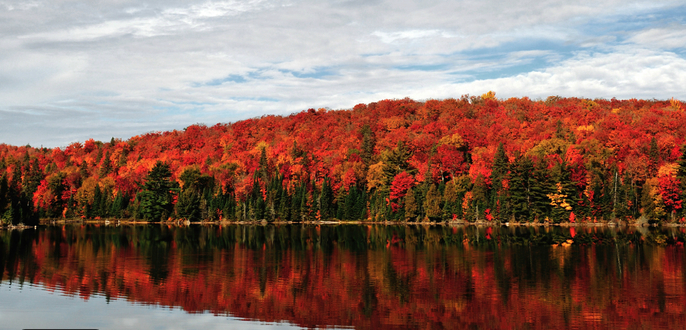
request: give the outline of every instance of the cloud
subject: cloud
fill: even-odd
[[[90,138],[128,137],[149,131],[182,128],[197,122],[213,123],[233,121],[268,113],[287,114],[313,107],[348,108],[358,103],[406,96],[419,99],[452,97],[495,90],[499,96],[598,95],[658,98],[683,97],[672,85],[681,81],[680,66],[684,31],[677,15],[685,10],[681,3],[669,1],[584,1],[572,3],[559,0],[506,2],[484,1],[342,1],[326,2],[310,0],[264,1],[153,0],[143,3],[132,0],[81,2],[32,1],[0,1],[0,118],[0,143],[60,146]]]
[[[573,97],[606,98],[665,98],[674,97],[685,100],[686,94],[682,88],[686,83],[686,60],[674,53],[644,49],[619,48],[610,53],[593,53],[583,52],[570,59],[541,71],[535,71],[504,78],[481,80],[454,86],[473,95],[490,90],[497,91],[500,97],[522,96],[543,97],[554,95]]]
[[[644,46],[650,46],[665,49],[681,49],[686,48],[686,25],[676,25],[671,27],[661,28],[653,28],[641,31],[637,33],[628,39],[626,43],[632,43]]]
[[[419,39],[437,36],[444,37],[450,37],[445,33],[438,30],[409,30],[405,31],[401,31],[389,33],[379,31],[375,31],[371,34],[380,38],[382,42],[387,43],[392,43],[399,40],[406,40]]]
[[[172,307],[128,301],[124,298],[107,298],[100,294],[92,294],[86,299],[73,295],[68,295],[59,288],[47,288],[41,285],[29,284],[9,285],[4,282],[0,284],[3,302],[7,302],[0,311],[0,318],[3,322],[3,327],[12,328],[63,328],[84,327],[97,328],[180,329],[198,328],[207,329],[245,328],[256,329],[300,329],[296,325],[286,322],[259,322],[236,318],[230,315],[217,315],[210,313],[189,313],[178,307]],[[40,310],[40,318],[35,314]],[[74,315],[80,315],[76,320]]]
[[[152,37],[172,34],[184,30],[211,29],[210,25],[203,21],[207,19],[237,15],[261,8],[263,1],[233,1],[209,2],[188,6],[164,9],[161,13],[151,16],[137,17],[124,20],[111,20],[99,23],[81,26],[77,26],[55,31],[47,31],[19,36],[24,39],[40,39],[53,42],[76,41],[85,41],[99,38],[114,37],[125,35],[132,35],[136,37]],[[129,14],[135,14],[141,12],[141,8],[128,8],[124,11]]]

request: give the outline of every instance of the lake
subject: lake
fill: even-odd
[[[147,329],[264,329],[309,328],[560,329],[608,328],[673,329],[686,327],[686,256],[684,252],[685,228],[530,227],[481,227],[354,225],[228,225],[224,226],[110,225],[83,224],[0,231],[0,329],[46,328]]]

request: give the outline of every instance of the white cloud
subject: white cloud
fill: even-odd
[[[669,14],[676,4],[669,1],[585,1],[577,2],[525,0],[514,2],[474,1],[348,1],[326,2],[310,0],[266,1],[150,0],[144,4],[134,0],[117,0],[90,2],[38,2],[29,10],[3,10],[26,2],[0,0],[0,113],[0,142],[53,146],[96,136],[125,138],[148,131],[183,127],[196,122],[225,122],[268,113],[285,114],[313,107],[347,108],[361,102],[370,102],[385,98],[444,98],[495,90],[499,96],[598,95],[657,98],[680,97],[674,85],[682,80],[681,55],[649,48],[672,49],[684,43],[682,26],[664,26],[662,17],[651,24],[651,10]],[[621,25],[639,16],[646,28],[621,45],[626,36]]]
[[[399,40],[406,40],[419,39],[437,36],[445,37],[449,37],[448,34],[439,30],[408,30],[402,31],[388,33],[379,31],[375,31],[371,34],[380,38],[382,42],[387,43],[392,43]]]
[[[163,16],[174,15],[187,16],[193,18],[201,18],[227,16],[231,16],[257,9],[263,5],[264,1],[258,0],[251,0],[249,1],[208,1],[201,4],[193,5],[186,8],[176,8],[168,9],[163,12]]]
[[[209,2],[190,6],[165,9],[158,15],[121,20],[111,20],[100,23],[82,26],[78,26],[56,31],[47,31],[20,36],[18,38],[31,39],[46,39],[54,42],[75,41],[83,41],[107,37],[114,37],[129,34],[139,37],[151,37],[176,33],[182,30],[192,30],[206,27],[204,19],[228,16],[233,16],[261,8],[263,1],[235,1]],[[135,14],[144,10],[140,8],[128,8],[123,11],[129,14]]]
[[[0,292],[3,298],[0,302],[0,318],[5,328],[73,328],[78,321],[78,327],[128,329],[132,328],[143,329],[186,329],[199,328],[211,330],[216,329],[300,329],[297,325],[286,322],[261,322],[242,319],[228,315],[216,315],[212,313],[188,313],[178,306],[164,306],[156,304],[148,304],[124,297],[106,298],[102,293],[95,293],[84,299],[74,294],[66,294],[59,286],[55,289],[33,284],[9,285],[4,282],[0,284]]]
[[[41,5],[40,1],[23,1],[14,3],[10,2],[0,2],[0,4],[4,6],[8,11],[18,10],[23,11],[30,10],[37,7],[41,6]]]
[[[522,96],[543,97],[554,95],[599,98],[660,98],[665,99],[671,97],[686,99],[686,92],[680,87],[686,85],[686,60],[673,53],[642,49],[632,49],[620,48],[611,53],[592,54],[584,52],[555,66],[540,71],[536,71],[505,78],[482,80],[450,86],[474,95],[490,90],[496,91],[500,97]]]
[[[677,25],[665,28],[652,28],[638,32],[627,40],[628,42],[638,44],[644,46],[650,46],[665,49],[677,49],[686,47],[686,25]]]

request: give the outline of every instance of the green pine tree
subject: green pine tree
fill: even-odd
[[[405,221],[412,222],[416,221],[418,217],[419,213],[419,209],[415,195],[414,189],[410,189],[404,199],[404,215]]]
[[[509,201],[509,209],[512,219],[517,222],[528,221],[531,219],[531,198],[532,174],[534,167],[532,160],[527,156],[518,155],[511,165],[510,178]]]
[[[502,219],[507,212],[505,205],[507,201],[507,193],[503,185],[503,180],[508,179],[509,161],[504,149],[502,141],[498,146],[494,157],[491,176],[490,202],[488,206],[491,210],[491,213],[498,219]]]
[[[172,213],[173,207],[172,201],[174,195],[178,194],[178,184],[171,180],[171,172],[168,164],[158,161],[145,179],[145,183],[142,190],[138,193],[138,198],[140,202],[140,215],[145,219],[149,221],[159,221],[164,220]]]
[[[442,215],[441,202],[442,197],[436,186],[437,185],[431,185],[428,191],[425,199],[424,206],[426,213],[426,218],[432,221],[436,221],[440,219]]]

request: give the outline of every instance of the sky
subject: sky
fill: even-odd
[[[116,298],[108,301],[102,294],[94,293],[84,300],[81,296],[67,294],[58,289],[28,283],[8,285],[6,280],[0,283],[0,320],[3,329],[49,329],[67,328],[124,329],[162,329],[169,330],[202,329],[206,330],[235,329],[253,329],[276,330],[301,329],[301,327],[285,322],[271,323],[247,320],[225,315],[216,315],[209,313],[189,313],[178,307],[169,307],[157,305],[145,305],[122,298]]]
[[[495,91],[498,98],[520,97],[545,98],[552,95],[568,97],[603,98],[686,99],[686,1],[617,1],[521,0],[517,1],[309,0],[264,1],[128,0],[0,0],[0,144],[62,147],[91,138],[107,142],[113,137],[125,140],[135,135],[183,128],[200,122],[209,126],[270,114],[286,115],[311,108],[350,109],[356,104],[409,97],[416,100],[455,98]]]

